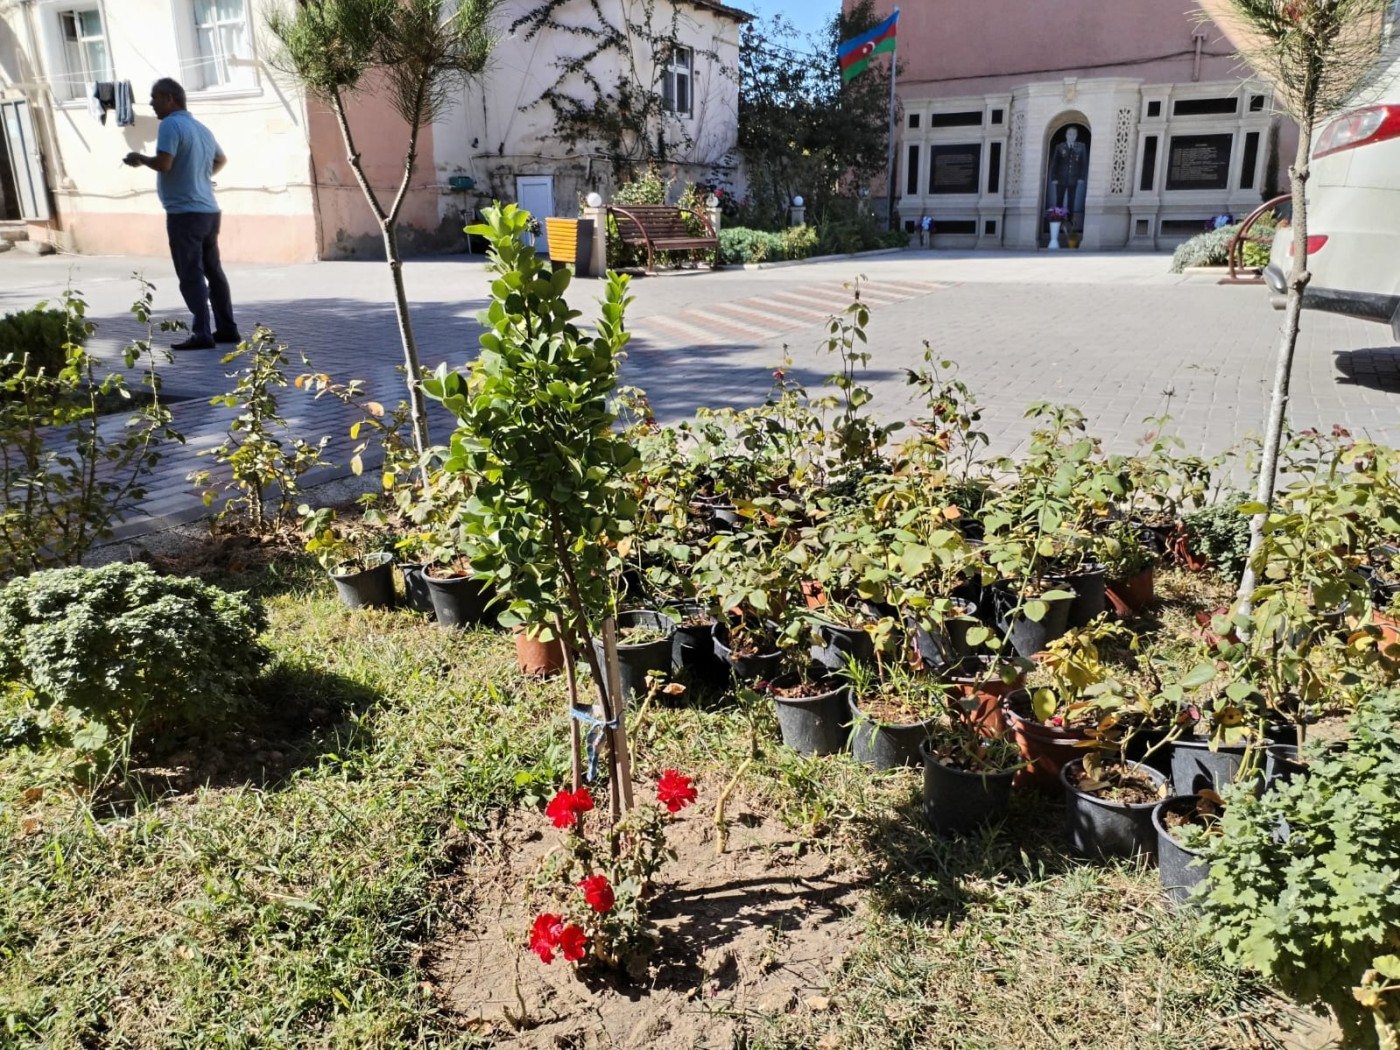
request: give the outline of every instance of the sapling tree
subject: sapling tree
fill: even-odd
[[[1314,131],[1319,121],[1349,101],[1375,69],[1380,54],[1385,15],[1392,0],[1201,0],[1201,7],[1235,39],[1241,55],[1258,73],[1275,84],[1279,99],[1299,125],[1299,141],[1290,174],[1292,182],[1292,267],[1287,279],[1287,303],[1276,356],[1273,389],[1255,493],[1256,512],[1251,521],[1251,553],[1259,547],[1276,486],[1280,445],[1288,402],[1292,365],[1298,338],[1304,292],[1309,282],[1306,190]],[[1249,607],[1257,581],[1252,557],[1242,576],[1238,597],[1243,606]]]
[[[380,229],[394,288],[396,316],[401,335],[414,447],[420,458],[430,444],[420,379],[422,371],[408,306],[397,226],[417,162],[418,143],[422,130],[450,108],[465,83],[483,73],[494,44],[490,22],[501,0],[300,0],[290,11],[271,11],[267,25],[282,47],[274,63],[299,80],[310,93],[324,102],[335,116],[345,144],[348,162]],[[367,176],[348,115],[348,98],[372,84],[409,126],[401,178],[391,198],[374,187]]]
[[[473,492],[462,508],[462,535],[475,574],[492,580],[508,603],[500,618],[503,624],[546,625],[561,633],[568,661],[571,703],[579,708],[571,654],[581,651],[590,668],[612,745],[614,813],[628,796],[624,737],[592,641],[590,624],[610,609],[609,566],[628,545],[637,508],[629,478],[640,462],[635,448],[613,427],[617,418],[610,400],[616,388],[618,359],[629,338],[623,324],[629,278],[610,272],[593,335],[580,331],[564,295],[572,274],[565,268],[552,273],[524,238],[530,213],[512,204],[484,209],[484,222],[467,230],[489,241],[489,264],[494,273],[491,305],[477,316],[484,329],[480,354],[466,376],[442,366],[423,384],[426,394],[442,402],[459,420],[443,469],[470,476]]]

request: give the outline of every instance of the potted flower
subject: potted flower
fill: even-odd
[[[1024,763],[1018,749],[1000,725],[996,710],[967,705],[963,698],[951,691],[940,694],[944,701],[944,717],[931,728],[928,738],[919,745],[924,766],[923,813],[930,826],[942,833],[967,831],[1003,817],[1008,809],[1013,778]]]
[[[880,771],[921,762],[920,748],[945,711],[948,695],[955,692],[951,686],[929,674],[915,671],[899,661],[879,660],[874,668],[851,661],[841,673],[850,683],[850,747],[853,758]]]
[[[363,529],[338,525],[335,511],[330,508],[312,509],[303,504],[299,509],[303,519],[303,530],[307,538],[305,549],[314,555],[331,578],[343,603],[352,608],[390,608],[394,605],[393,554],[377,548],[377,542]]]
[[[1048,249],[1055,250],[1060,248],[1060,236],[1062,224],[1067,221],[1069,214],[1066,208],[1052,206],[1046,210],[1045,217],[1049,225],[1049,234]]]

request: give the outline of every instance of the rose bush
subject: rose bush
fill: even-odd
[[[548,965],[560,954],[569,963],[625,968],[635,973],[641,970],[656,940],[650,926],[649,899],[653,890],[652,880],[666,859],[675,857],[665,838],[675,814],[695,801],[698,794],[691,778],[673,770],[664,770],[656,784],[656,803],[637,806],[605,832],[592,828],[584,816],[597,807],[589,790],[559,790],[544,811],[555,827],[565,832],[563,848],[552,852],[542,865],[537,885],[549,895],[550,905],[535,917],[527,939],[528,948]]]

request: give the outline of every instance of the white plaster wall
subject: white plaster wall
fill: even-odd
[[[575,150],[556,135],[553,110],[546,104],[532,105],[557,80],[559,59],[586,48],[587,39],[560,32],[543,32],[526,41],[523,28],[511,35],[507,28],[539,0],[507,0],[498,16],[502,34],[483,82],[466,88],[459,103],[434,126],[435,160],[441,184],[456,173],[474,177],[479,193],[469,198],[445,194],[443,211],[489,201],[493,195],[513,199],[515,175],[554,175],[555,214],[576,215],[576,196],[594,188],[606,194],[612,188],[611,163],[602,152],[581,144]],[[738,78],[738,23],[711,10],[676,0],[677,38],[695,51],[692,115],[677,118],[695,145],[675,157],[678,180],[702,176],[710,164],[734,163],[737,140]],[[604,51],[589,68],[606,90],[624,72],[654,86],[658,72],[644,41],[634,37],[630,69],[621,69],[616,51]],[[602,0],[602,8],[615,25],[644,18],[642,0]],[[586,0],[575,0],[560,9],[556,19],[567,25],[591,25],[597,20]],[[672,7],[664,0],[656,0],[655,25],[669,27]],[[589,99],[593,93],[575,76],[574,98]]]
[[[193,88],[195,54],[190,0],[109,0],[101,5],[114,77],[132,82],[136,125],[119,128],[111,111],[102,125],[89,114],[84,98],[68,101],[58,11],[84,5],[81,0],[40,0],[32,6],[37,76],[20,89],[36,110],[47,111],[46,161],[59,218],[53,225],[53,240],[80,251],[164,252],[163,213],[155,193],[154,172],[124,167],[120,159],[131,150],[153,154],[159,124],[148,104],[151,82],[168,75]],[[314,225],[309,171],[304,98],[298,89],[275,76],[264,63],[267,45],[261,29],[265,12],[274,0],[248,0],[254,37],[254,63],[239,68],[240,85],[189,91],[189,111],[212,130],[230,161],[216,181],[218,198],[225,217],[221,245],[227,257],[272,261],[314,257],[314,241],[306,239]],[[12,26],[23,12],[16,6],[3,15]]]

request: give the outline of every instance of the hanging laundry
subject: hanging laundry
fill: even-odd
[[[90,115],[101,124],[105,125],[106,115],[105,108],[101,99],[100,90],[103,85],[99,82],[87,82],[86,87],[86,95],[87,107]]]
[[[134,99],[132,85],[128,79],[115,83],[115,100],[116,122],[119,127],[131,126],[135,124]]]

